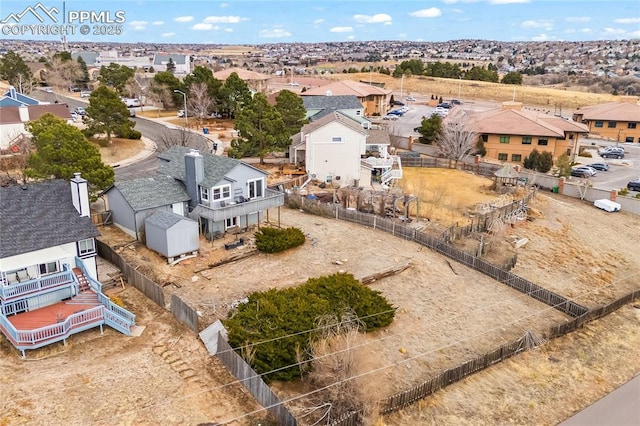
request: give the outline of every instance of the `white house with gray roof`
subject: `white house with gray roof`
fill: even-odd
[[[0,188],[0,330],[12,345],[25,355],[25,351],[38,348],[59,341],[65,341],[70,335],[95,327],[108,325],[125,334],[131,334],[131,329],[135,324],[135,316],[114,304],[102,292],[97,272],[96,259],[97,254],[95,238],[100,234],[91,221],[87,181],[77,174],[70,182],[55,180]]]
[[[371,128],[371,122],[364,115],[364,107],[358,98],[353,95],[340,95],[334,96],[329,92],[323,96],[302,96],[303,104],[307,112],[305,117],[311,121],[317,120],[333,112],[338,111],[346,115],[351,117],[365,128]]]

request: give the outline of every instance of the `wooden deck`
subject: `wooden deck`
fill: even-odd
[[[97,294],[91,291],[85,291],[71,299],[31,311],[9,316],[7,318],[17,330],[32,330],[62,322],[71,315],[77,313],[93,308],[100,305]]]

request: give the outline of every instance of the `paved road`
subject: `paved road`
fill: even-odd
[[[640,375],[636,377],[617,389],[562,423],[558,426],[636,426],[640,425]]]

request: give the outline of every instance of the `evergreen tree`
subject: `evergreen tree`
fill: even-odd
[[[237,73],[233,72],[226,79],[220,91],[220,103],[223,109],[227,111],[230,117],[233,118],[244,105],[248,105],[251,101],[251,92],[244,80],[240,79]]]
[[[264,164],[264,157],[268,154],[275,151],[283,151],[289,144],[289,134],[279,111],[273,106],[269,104],[264,94],[258,93],[251,99],[249,103],[239,110],[235,122],[235,128],[239,133],[239,138],[232,141],[229,156],[237,158],[252,156],[259,156],[261,164]]]
[[[152,83],[156,87],[164,87],[169,93],[173,104],[177,106],[182,105],[184,100],[181,94],[173,92],[175,90],[179,90],[187,94],[187,90],[182,82],[170,72],[163,71],[155,74]]]
[[[102,85],[98,89],[94,90],[89,99],[89,105],[86,110],[87,113],[85,117],[86,128],[84,132],[87,136],[92,136],[96,134],[106,134],[107,142],[111,144],[111,137],[115,134],[127,137],[131,134],[136,123],[129,119],[129,111],[116,92]]]
[[[68,180],[72,178],[75,173],[79,172],[88,181],[92,199],[96,199],[96,194],[114,183],[114,173],[113,168],[104,164],[101,159],[98,149],[88,141],[78,128],[51,114],[47,113],[39,119],[28,123],[24,126],[32,136],[32,142],[36,148],[36,152],[30,155],[26,172],[28,177],[43,179],[56,178]]]
[[[523,75],[518,72],[509,72],[502,78],[501,83],[505,84],[522,85],[523,80],[522,76]]]
[[[78,56],[77,61],[80,67],[81,73],[82,73],[82,77],[77,81],[80,86],[85,88],[90,79],[87,65],[83,58],[80,56]]]
[[[169,58],[169,59],[166,65],[166,71],[172,74],[174,74],[176,69],[176,67],[175,63],[172,58]]]
[[[302,98],[289,90],[282,90],[276,98],[276,103],[275,107],[281,115],[290,136],[291,136],[299,132],[303,125],[309,121],[305,120],[306,110],[304,106]]]
[[[439,115],[435,114],[427,118],[423,117],[420,125],[417,130],[420,135],[418,142],[425,144],[432,144],[438,137],[442,131],[442,119]]]
[[[121,96],[124,92],[125,86],[127,85],[128,81],[134,78],[135,71],[133,69],[126,66],[115,63],[112,63],[108,66],[102,65],[98,79],[102,84],[114,88]]]
[[[10,85],[14,86],[20,93],[27,93],[31,92],[33,76],[29,68],[24,61],[21,56],[13,51],[8,51],[0,61],[0,78],[8,81]]]

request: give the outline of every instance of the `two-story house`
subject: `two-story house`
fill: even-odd
[[[135,324],[135,316],[114,304],[102,292],[97,273],[95,237],[100,235],[91,221],[87,182],[77,174],[70,182],[55,180],[23,185],[0,188],[0,330],[12,345],[22,352],[60,341],[64,341],[75,333],[106,324],[127,335]]]
[[[387,184],[392,180],[402,178],[402,171],[399,157],[389,153],[389,138],[384,130],[369,130],[364,128],[358,120],[339,111],[334,111],[304,126],[301,131],[292,137],[292,142],[289,148],[290,161],[294,163],[303,163],[309,178],[328,183],[336,181],[342,186],[355,185],[369,185],[372,181],[372,175],[379,177],[378,181],[383,184]]]
[[[617,102],[612,102],[580,108],[575,111],[573,115],[574,120],[585,124],[591,134],[621,142],[635,142],[640,143],[640,104],[638,104],[636,100]]]
[[[330,93],[323,96],[302,96],[303,104],[306,110],[306,118],[310,121],[315,121],[330,113],[337,111],[349,116],[360,123],[364,128],[371,129],[371,121],[365,118],[364,106],[356,96],[352,95],[333,95]]]
[[[302,97],[313,96],[343,96],[348,95],[355,96],[364,107],[364,114],[367,116],[382,116],[386,114],[389,107],[392,91],[391,90],[376,86],[349,80],[343,80],[319,87],[313,88],[301,93]]]
[[[535,149],[539,152],[550,152],[555,162],[561,154],[566,154],[573,160],[578,153],[579,137],[588,133],[588,129],[584,124],[553,115],[530,111],[523,111],[519,102],[505,102],[501,108],[468,114],[466,120],[470,130],[476,133],[486,149],[486,157],[506,162],[521,163]]]
[[[200,232],[208,236],[221,234],[231,229],[244,228],[259,223],[268,209],[282,206],[284,202],[284,194],[267,188],[267,179],[268,173],[244,162],[226,157],[204,153],[181,146],[174,146],[158,155],[160,163],[157,176],[118,182],[104,192],[107,203],[107,209],[112,212],[114,224],[139,239],[144,229],[144,220],[158,211],[170,212],[198,220]]]

